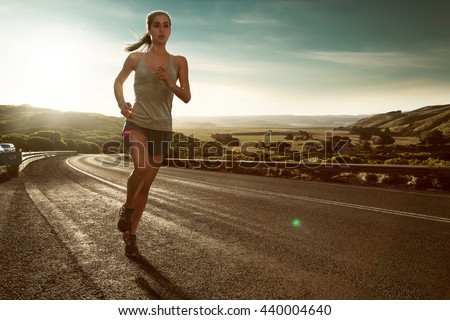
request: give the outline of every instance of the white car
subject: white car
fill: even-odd
[[[14,144],[8,143],[1,143],[0,146],[3,150],[3,152],[7,153],[8,152],[16,152],[16,150]]]

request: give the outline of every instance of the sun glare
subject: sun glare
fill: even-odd
[[[58,32],[44,33],[30,46],[32,50],[22,51],[20,55],[21,64],[15,65],[20,69],[15,71],[22,75],[24,101],[31,101],[40,106],[52,106],[58,108],[63,102],[73,98],[80,94],[82,82],[82,73],[85,66],[84,58],[85,54],[81,51],[83,47],[79,43],[75,43],[73,38],[69,37]]]
[[[25,47],[19,40],[12,39],[10,54],[5,61],[9,61],[2,72],[13,75],[8,84],[13,90],[6,93],[5,100],[9,101],[13,100],[17,104],[27,103],[37,107],[43,107],[65,111],[95,112],[119,115],[116,108],[112,88],[114,78],[126,56],[121,49],[122,43],[94,36],[90,31],[91,29],[82,25],[68,26],[56,24],[34,31],[35,36],[30,38]]]

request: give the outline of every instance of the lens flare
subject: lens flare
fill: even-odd
[[[299,228],[301,225],[301,221],[298,219],[294,219],[292,223],[293,227],[295,228]]]

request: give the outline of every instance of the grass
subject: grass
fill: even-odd
[[[194,128],[184,127],[178,128],[174,127],[174,131],[180,132],[186,135],[190,135],[202,141],[212,141],[211,135],[216,133],[225,134],[231,134],[242,142],[249,141],[264,141],[265,135],[270,129],[272,132],[272,141],[285,141],[285,138],[288,133],[294,133],[300,130],[305,131],[312,134],[313,139],[324,140],[327,132],[331,132],[335,136],[348,136],[352,141],[354,143],[359,141],[359,135],[353,134],[349,134],[348,131],[334,131],[333,128],[299,128],[295,129],[291,128],[256,128],[234,127],[218,127]],[[394,137],[396,141],[395,144],[400,145],[408,145],[420,143],[419,137]]]
[[[325,132],[334,130],[331,128],[300,128],[296,129],[290,128],[256,128],[234,127],[222,127],[200,128],[189,128],[185,127],[179,128],[174,127],[174,131],[180,132],[186,135],[194,135],[194,137],[203,141],[212,141],[211,135],[216,133],[225,134],[231,134],[235,137],[241,140],[241,142],[250,141],[264,141],[265,134],[270,130],[273,132],[272,137],[272,141],[285,141],[284,139],[288,133],[294,133],[300,130],[306,131],[313,134],[314,139],[324,139],[325,135]]]

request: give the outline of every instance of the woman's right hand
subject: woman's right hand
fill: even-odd
[[[121,112],[122,115],[126,118],[132,118],[133,116],[132,107],[131,103],[127,102],[126,103],[120,106]]]

